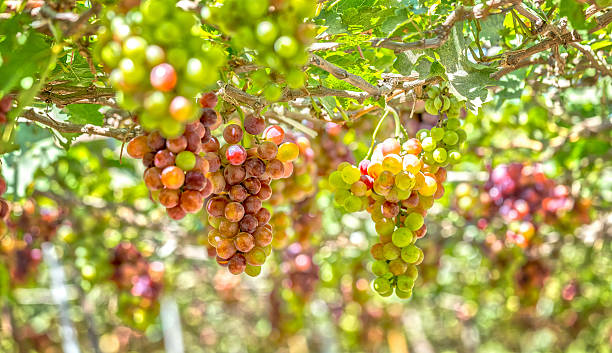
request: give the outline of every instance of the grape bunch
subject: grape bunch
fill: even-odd
[[[244,119],[243,126],[230,122],[223,128],[223,146],[213,135],[204,143],[207,153],[216,154],[219,167],[215,166],[208,175],[212,185],[212,194],[206,204],[209,225],[212,227],[208,234],[208,241],[216,250],[218,264],[228,267],[229,272],[236,275],[245,272],[251,276],[257,276],[261,270],[261,266],[271,251],[271,244],[273,240],[273,229],[269,222],[271,218],[271,211],[263,206],[263,202],[270,199],[272,194],[271,181],[291,176],[293,169],[292,161],[299,157],[299,148],[294,142],[285,142],[285,132],[280,125],[271,125],[267,127],[263,118],[256,115],[249,115]]]
[[[175,138],[165,139],[160,133],[156,131],[133,138],[127,145],[127,152],[131,157],[141,159],[146,169],[143,175],[144,182],[155,200],[165,207],[168,214],[173,220],[179,220],[185,217],[187,213],[196,213],[202,209],[205,199],[213,192],[213,185],[207,177],[207,173],[219,171],[221,161],[215,153],[204,153],[211,138],[210,127],[216,124],[217,114],[212,108],[204,108],[200,121],[187,124],[182,135]]]
[[[416,266],[424,260],[423,251],[415,245],[416,240],[424,236],[427,230],[424,220],[428,209],[432,207],[434,200],[442,197],[444,193],[443,183],[446,179],[446,167],[459,161],[461,157],[459,147],[465,136],[460,127],[460,121],[451,117],[430,130],[422,130],[417,133],[417,137],[406,140],[403,144],[396,138],[389,138],[376,145],[371,154],[371,158],[362,160],[357,166],[344,162],[329,177],[329,184],[334,191],[334,203],[348,212],[368,211],[375,225],[380,241],[372,246],[371,253],[375,261],[372,265],[372,272],[378,277],[373,284],[375,291],[384,296],[390,296],[394,291],[399,298],[410,298],[418,272]]]
[[[343,131],[342,126],[332,122],[327,122],[324,131],[319,131],[315,140],[312,146],[315,151],[317,168],[319,176],[327,176],[337,168],[339,164],[343,162],[354,163],[355,160],[350,149],[342,140],[343,136],[342,131]]]
[[[566,220],[572,219],[572,223],[585,223],[589,221],[588,212],[582,206],[582,202],[573,198],[567,186],[556,183],[545,175],[541,164],[530,165],[521,163],[501,164],[490,171],[489,178],[480,192],[468,184],[459,184],[455,190],[457,207],[464,216],[478,218],[477,224],[482,229],[491,229],[496,233],[505,229],[505,243],[514,244],[522,248],[529,246],[541,223],[562,227],[567,224]]]
[[[7,115],[12,106],[12,104],[13,100],[11,96],[6,95],[0,99],[0,124],[3,124],[7,122]]]
[[[284,80],[290,88],[301,88],[304,84],[305,78],[301,67],[306,64],[308,57],[306,47],[313,41],[315,33],[314,28],[311,24],[304,23],[304,19],[312,17],[315,13],[316,3],[309,0],[286,0],[282,1],[272,0],[251,1],[247,0],[226,0],[220,3],[204,7],[201,13],[204,20],[215,24],[225,33],[230,35],[232,43],[239,49],[251,49],[255,51],[254,55],[256,63],[270,68],[274,71],[284,75]],[[272,82],[265,70],[257,70],[250,75],[256,86],[263,87],[263,93],[266,99],[274,101],[281,97],[281,87],[276,83]]]
[[[198,111],[195,98],[202,88],[214,84],[218,76],[218,70],[225,62],[223,50],[208,44],[199,34],[199,23],[196,16],[177,7],[175,1],[163,0],[146,0],[123,16],[111,11],[106,13],[106,22],[100,31],[99,42],[96,52],[98,58],[110,72],[110,82],[118,90],[117,101],[122,108],[137,113],[140,125],[147,131],[158,130],[165,138],[177,138],[182,134],[186,124],[198,120]]]
[[[5,261],[13,282],[19,285],[23,285],[36,274],[36,270],[42,259],[41,243],[50,240],[55,237],[58,228],[63,221],[63,210],[53,207],[40,207],[34,199],[27,199],[22,203],[17,203],[9,219],[9,206],[4,199],[0,199],[0,216],[3,226],[1,246],[1,254]]]
[[[462,110],[465,105],[462,101],[458,100],[453,94],[449,92],[449,88],[444,81],[440,86],[428,86],[426,90],[427,97],[424,107],[426,112],[432,115],[439,115],[444,114],[450,118],[458,118],[460,115]]]
[[[137,248],[131,243],[123,242],[116,246],[111,257],[110,262],[113,268],[113,273],[111,279],[121,291],[119,303],[119,314],[129,322],[133,323],[138,327],[146,327],[147,324],[152,321],[151,318],[156,316],[159,309],[159,305],[158,300],[161,294],[163,287],[164,265],[160,262],[149,262]]]

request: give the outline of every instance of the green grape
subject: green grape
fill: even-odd
[[[422,149],[427,152],[431,152],[436,148],[436,144],[435,140],[431,137],[427,137],[422,140]]]
[[[434,127],[430,130],[430,134],[433,140],[437,142],[437,141],[441,141],[443,138],[445,133],[443,128],[435,127]]]
[[[282,97],[282,90],[280,86],[276,84],[272,83],[266,86],[263,93],[265,98],[269,101],[274,102],[278,100]]]
[[[137,36],[131,36],[126,39],[123,43],[123,55],[128,58],[138,61],[144,60],[147,46],[147,42],[144,38]]]
[[[145,98],[144,103],[144,107],[147,111],[149,113],[155,116],[163,117],[167,115],[168,113],[169,102],[168,99],[164,93],[159,91],[154,91]]]
[[[337,205],[343,207],[347,198],[351,196],[350,192],[347,190],[341,189],[343,190],[337,190],[334,195],[334,200]]]
[[[290,58],[296,55],[299,47],[297,41],[291,37],[287,36],[280,36],[274,43],[274,49],[278,55],[284,58]]]
[[[405,171],[401,172],[395,176],[395,185],[401,190],[409,190],[413,188],[415,184],[416,180],[416,178],[409,173]]]
[[[388,263],[384,260],[378,260],[372,263],[372,273],[380,277],[389,272],[389,268]]]
[[[383,246],[383,255],[385,259],[390,260],[394,260],[400,257],[401,252],[400,248],[395,245],[392,243],[388,243]],[[414,260],[416,261],[418,258]]]
[[[426,112],[432,115],[438,115],[438,110],[435,106],[434,99],[427,99],[425,103],[425,108]]]
[[[397,276],[396,285],[398,290],[399,289],[405,292],[412,290],[413,286],[414,286],[415,278],[413,278],[407,275],[403,274]],[[409,268],[411,267],[415,267],[413,266],[409,266]]]
[[[252,277],[257,277],[261,272],[261,266],[254,266],[247,263],[246,267],[244,272],[248,275]]]
[[[417,265],[409,265],[405,273],[405,275],[413,279],[415,282],[418,277],[418,270],[416,266]]]
[[[358,181],[359,181],[361,174],[359,168],[351,165],[342,169],[341,174],[342,178],[346,184],[350,185]]]
[[[463,142],[467,139],[467,135],[466,132],[462,129],[457,129],[456,132],[459,138],[458,143],[462,143]]]
[[[373,285],[374,289],[379,293],[383,293],[387,292],[392,291],[391,285],[389,281],[386,279],[382,277],[378,277],[375,281],[374,279]]]
[[[257,25],[256,30],[256,35],[258,40],[262,43],[266,44],[270,44],[274,43],[278,35],[278,29],[276,25],[269,21],[262,21]]]
[[[422,157],[426,164],[433,165],[437,162],[436,161],[433,156],[433,152],[429,151],[423,153]]]
[[[395,293],[398,298],[403,299],[409,299],[412,295],[412,291],[411,289],[407,291],[403,291],[398,288],[395,288]]]
[[[451,106],[451,102],[449,98],[445,96],[443,98],[443,104],[441,110],[443,111],[447,111],[450,107]]]
[[[460,162],[462,157],[461,153],[457,151],[451,151],[448,155],[449,162],[454,164]]]
[[[331,186],[335,189],[349,189],[350,185],[345,182],[340,171],[334,171],[329,175],[328,179],[330,186]]]
[[[170,119],[164,119],[159,125],[162,135],[168,138],[174,138],[180,136],[184,131],[184,125],[176,120]]]
[[[105,45],[101,51],[101,58],[105,64],[111,67],[116,67],[121,59],[121,45],[115,42],[111,42]]]
[[[460,128],[460,120],[455,118],[449,118],[446,122],[446,128],[450,130],[456,130]]]
[[[390,235],[394,232],[395,225],[393,221],[385,218],[384,218],[380,221],[375,223],[375,228],[378,234],[383,235]]]
[[[451,146],[455,145],[459,141],[459,137],[457,133],[455,131],[451,131],[447,130],[444,134],[443,142],[448,145]]]
[[[414,212],[407,215],[404,222],[405,226],[412,231],[416,231],[422,227],[424,223],[424,218],[420,213]]]
[[[430,136],[430,131],[427,129],[420,129],[416,134],[416,138],[420,141],[424,141],[422,140]]]
[[[413,264],[417,262],[421,256],[422,252],[422,250],[414,245],[409,245],[401,249],[401,257],[406,263]]]
[[[439,147],[440,148],[436,148],[433,153],[433,158],[435,162],[439,163],[443,163],[446,161],[447,157],[447,152],[445,148]]]
[[[397,229],[392,233],[392,243],[396,246],[400,248],[401,248],[405,247],[411,244],[414,236],[412,232],[407,228],[402,227]]]
[[[352,213],[356,212],[361,211],[363,206],[362,201],[359,197],[352,195],[351,195],[346,198],[344,202],[344,206],[347,212]]]
[[[402,259],[398,258],[389,262],[389,271],[394,275],[399,275],[403,274],[406,270],[408,266]]]
[[[438,111],[442,108],[443,102],[441,97],[439,96],[438,96],[434,98],[434,106],[436,110],[437,111]]]
[[[196,163],[196,157],[193,152],[187,151],[181,151],[176,157],[175,162],[176,166],[180,168],[184,171],[188,171],[193,169],[195,167]]]
[[[394,187],[392,190],[392,192],[396,192],[398,201],[404,200],[410,197],[411,193],[411,190],[402,190],[398,188]]]

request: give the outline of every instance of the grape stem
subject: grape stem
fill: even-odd
[[[395,127],[395,137],[400,140],[408,140],[409,139],[409,135],[405,128],[401,123],[401,121],[398,113],[394,108],[390,107],[387,108],[390,110],[394,117]],[[400,130],[401,132],[402,137],[403,135],[403,139],[400,136]]]
[[[372,142],[367,154],[366,159],[370,159],[373,153],[375,144],[376,144],[376,138],[379,131],[381,127],[383,122],[389,113],[391,111],[387,108],[385,110],[383,115],[376,126],[372,136]]]

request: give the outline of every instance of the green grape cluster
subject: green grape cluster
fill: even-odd
[[[411,298],[414,283],[418,276],[417,266],[423,261],[424,255],[422,250],[415,245],[416,240],[424,236],[427,230],[425,219],[428,210],[433,206],[434,200],[442,197],[444,193],[443,183],[446,179],[446,167],[460,161],[459,145],[465,140],[465,134],[460,127],[460,120],[451,117],[430,130],[422,130],[417,133],[417,137],[402,141],[392,138],[387,139],[374,147],[370,159],[364,159],[357,167],[344,161],[329,177],[328,182],[334,193],[334,203],[348,212],[368,211],[375,224],[376,231],[379,235],[379,241],[370,249],[375,261],[372,265],[372,272],[377,276],[372,285],[381,296],[388,296],[394,293],[400,298]]]
[[[99,36],[99,44],[96,49],[96,56],[110,73],[110,83],[118,90],[117,101],[122,108],[136,113],[140,124],[147,131],[159,130],[165,138],[179,137],[183,132],[186,124],[197,120],[199,116],[199,109],[196,103],[196,95],[208,86],[214,85],[218,78],[218,69],[225,64],[225,54],[223,50],[206,42],[201,35],[200,23],[196,16],[177,7],[175,1],[167,0],[147,0],[124,15],[107,11]]]
[[[247,0],[226,0],[205,6],[201,12],[203,20],[213,23],[225,33],[231,35],[233,44],[238,48],[256,51],[247,53],[253,56],[256,63],[270,68],[275,72],[282,74],[287,85],[292,88],[301,88],[304,83],[304,76],[301,67],[306,64],[308,57],[306,47],[312,42],[315,33],[312,25],[303,21],[314,16],[316,6],[316,2],[309,0],[261,0],[257,1]],[[264,70],[257,70],[250,75],[256,86],[264,87],[262,92],[267,100],[274,101],[281,97],[281,86],[273,82]]]
[[[450,118],[457,118],[460,116],[462,108],[464,107],[464,102],[459,100],[449,92],[449,89],[445,82],[438,86],[427,86],[426,93],[428,98],[425,102],[425,108],[426,112],[432,115],[440,115],[443,113]]]

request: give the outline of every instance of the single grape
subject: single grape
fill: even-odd
[[[278,152],[276,158],[283,162],[289,162],[293,161],[298,158],[299,154],[299,147],[294,143],[290,142],[286,142],[281,144],[278,148]]]
[[[206,206],[208,214],[217,217],[224,216],[225,208],[228,202],[227,198],[220,196],[219,196],[209,199]]]
[[[382,276],[387,273],[389,272],[389,266],[385,260],[379,260],[372,263],[372,273],[373,273],[377,276]]]
[[[264,130],[263,134],[263,138],[267,141],[273,142],[274,144],[279,145],[283,142],[285,134],[283,128],[278,125],[271,125]]]
[[[193,169],[195,167],[196,163],[196,157],[192,152],[188,151],[182,151],[176,155],[175,162],[176,166],[183,170],[184,171],[189,171]]]
[[[241,185],[237,184],[230,187],[230,189],[228,193],[230,200],[237,202],[241,202],[245,200],[249,195],[249,194],[245,188]]]
[[[250,214],[246,214],[239,223],[241,231],[249,233],[253,233],[256,229],[258,227],[259,223],[257,219],[254,215]]]
[[[241,127],[239,125],[235,124],[229,124],[231,125],[227,125],[223,131],[223,136],[227,144],[235,144],[239,143],[242,139],[243,135],[243,131]]]
[[[230,164],[235,165],[240,165],[245,162],[247,156],[246,151],[243,146],[237,145],[232,145],[227,148],[225,155]]]
[[[272,194],[272,190],[270,186],[267,184],[262,184],[259,193],[255,196],[258,196],[256,197],[263,201],[269,200]]]
[[[168,189],[162,189],[158,197],[160,204],[167,208],[172,208],[178,205],[179,203],[180,193],[178,190]]]
[[[186,212],[179,206],[174,206],[176,207],[168,208],[166,209],[168,216],[174,220],[179,220],[185,217],[186,216]]]
[[[394,222],[388,219],[384,219],[375,223],[375,228],[378,234],[385,235],[390,235],[393,233],[395,225]]]
[[[166,188],[173,189],[179,189],[184,183],[185,178],[185,174],[182,169],[175,166],[170,166],[165,168],[164,168],[161,174],[161,180],[163,184]]]
[[[380,294],[388,292],[392,290],[390,282],[386,278],[382,277],[380,277],[373,281],[373,288]]]
[[[264,162],[259,158],[255,157],[252,157],[247,159],[244,163],[245,171],[246,169],[247,174],[253,177],[258,177],[262,176],[265,172],[266,170],[266,166]]]
[[[423,151],[430,152],[432,152],[436,147],[436,141],[431,137],[427,137],[423,139],[422,143],[422,147]]]
[[[207,139],[202,138],[202,150],[205,152],[216,152],[219,150],[220,146],[219,142],[217,138],[213,136],[211,136]]]
[[[232,238],[238,234],[240,230],[239,224],[237,222],[233,222],[229,220],[226,218],[222,217],[219,223],[219,227],[218,228],[220,233],[223,238]]]
[[[257,276],[261,273],[261,266],[254,266],[248,263],[247,264],[244,272],[248,275],[252,277],[256,277]]]
[[[412,264],[416,263],[419,259],[422,253],[422,250],[414,245],[411,244],[401,249],[401,258],[407,263]]]
[[[411,244],[413,240],[414,236],[412,232],[407,228],[401,227],[394,231],[392,235],[392,243],[396,246],[400,248],[402,248]]]
[[[272,231],[265,227],[258,227],[253,234],[257,246],[264,247],[268,245],[272,242],[273,236]]]
[[[265,121],[263,117],[256,115],[252,114],[245,117],[244,123],[244,127],[246,132],[252,135],[260,135],[265,129]]]
[[[266,173],[273,179],[279,179],[283,177],[284,173],[284,167],[283,163],[279,160],[278,159],[274,159],[270,161],[269,161],[266,167]]]
[[[383,217],[390,219],[393,218],[399,214],[400,208],[397,202],[393,202],[385,201],[381,206],[381,210]]]
[[[185,190],[180,196],[180,206],[185,212],[190,213],[196,213],[202,208],[203,204],[203,199],[198,191],[194,190]]]
[[[161,189],[165,186],[162,182],[160,168],[152,167],[145,170],[143,177],[144,181],[146,185],[149,190],[157,190]]]
[[[235,275],[239,275],[245,271],[247,265],[245,257],[241,254],[237,253],[238,254],[233,255],[229,261],[228,264],[228,268],[229,272]]]
[[[260,191],[262,185],[259,179],[254,177],[252,177],[245,179],[242,183],[242,184],[248,193],[248,194],[255,195]]]
[[[255,214],[261,209],[262,205],[262,201],[259,197],[254,195],[255,196],[250,196],[241,204],[245,207],[244,208],[246,214]]]
[[[170,151],[176,154],[180,153],[186,149],[188,143],[186,138],[184,137],[186,136],[179,136],[179,137],[171,139],[167,139],[166,142],[166,148]]]
[[[403,260],[398,258],[389,262],[389,271],[394,275],[402,275],[406,270],[408,266]]]
[[[133,158],[141,159],[150,149],[148,145],[146,136],[142,135],[134,138],[127,144],[127,153]]]
[[[400,257],[400,252],[401,252],[400,248],[395,245],[391,242],[390,243],[386,243],[383,247],[383,254],[384,258],[388,260],[392,260],[396,259]]]
[[[439,163],[443,163],[446,161],[447,157],[447,152],[445,148],[439,147],[440,148],[436,148],[433,152],[433,158],[435,162]]]
[[[244,206],[240,203],[236,202],[229,202],[226,206],[224,212],[225,217],[230,221],[233,222],[238,222],[242,219],[245,214],[245,210]]]
[[[424,218],[421,214],[414,212],[412,212],[406,216],[404,223],[407,228],[412,231],[416,231],[423,226],[424,222]]]
[[[239,184],[245,179],[247,174],[245,168],[239,165],[228,165],[223,171],[223,175],[227,184],[232,185]]]
[[[267,256],[263,248],[255,246],[252,250],[245,254],[245,257],[247,261],[247,263],[253,266],[259,266],[263,265]]]
[[[211,92],[210,92],[203,94],[198,101],[201,107],[204,108],[213,108],[217,105],[218,99],[215,93]]]
[[[430,131],[430,136],[431,136],[433,140],[437,142],[442,140],[444,138],[445,132],[443,128],[435,127],[433,127]]]
[[[173,66],[167,63],[162,63],[152,68],[150,74],[150,80],[151,86],[160,91],[165,92],[171,91],[175,86],[177,82],[177,75],[175,70]]]
[[[229,259],[235,254],[237,250],[232,239],[219,239],[217,243],[216,251],[218,256],[223,259]]]
[[[163,149],[166,145],[166,141],[163,137],[158,131],[154,131],[146,136],[148,148],[152,151],[157,151]]]
[[[268,141],[264,141],[258,146],[257,151],[259,155],[260,158],[264,160],[272,160],[276,157],[278,152],[278,148],[277,146],[274,142]]]
[[[219,241],[220,239],[221,241],[221,236],[218,230],[215,229],[211,229],[208,234],[207,238],[210,245],[216,248]]]
[[[399,274],[396,280],[396,285],[399,290],[406,292],[407,292],[413,289],[415,279],[410,276],[403,274]],[[405,266],[407,267],[404,273],[407,271],[409,266]]]

